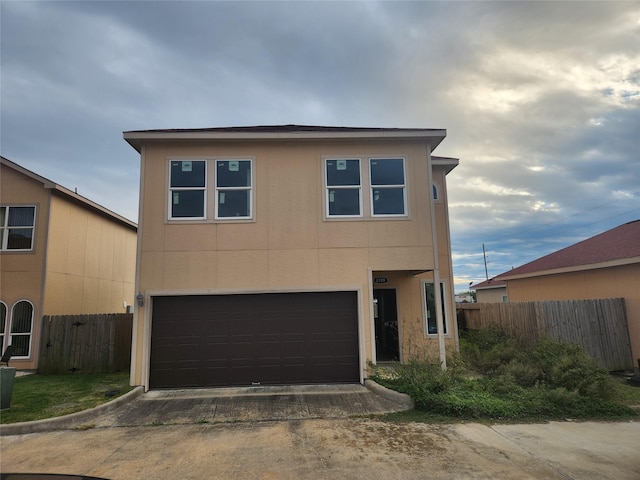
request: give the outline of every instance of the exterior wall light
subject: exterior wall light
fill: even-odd
[[[139,294],[136,297],[137,304],[140,308],[141,307],[144,305],[144,298],[142,294],[141,293],[137,293]]]

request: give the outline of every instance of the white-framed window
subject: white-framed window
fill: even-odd
[[[325,159],[326,206],[327,217],[358,217],[362,216],[362,197],[361,170],[360,159],[354,158],[348,159]]]
[[[423,303],[425,324],[425,328],[427,335],[437,335],[437,319],[435,299],[435,283],[432,281],[423,281]],[[440,282],[440,299],[443,316],[443,334],[448,335],[448,322],[449,317],[447,303],[446,299],[447,295],[446,293],[445,282]]]
[[[432,193],[433,199],[434,201],[438,201],[440,200],[439,191],[438,187],[436,183],[433,183],[432,186]]]
[[[15,303],[12,308],[11,315],[9,337],[9,344],[14,346],[15,349],[12,357],[21,358],[29,357],[31,352],[30,348],[31,344],[33,321],[34,309],[32,303],[27,300],[22,300]]]
[[[0,250],[5,251],[28,251],[33,250],[36,212],[36,206],[0,206]]]
[[[371,195],[371,213],[373,217],[380,216],[405,216],[407,211],[406,206],[406,192],[405,165],[404,158],[369,158],[369,172]]]
[[[248,219],[252,218],[253,187],[252,168],[252,161],[249,159],[220,159],[215,161],[216,166],[215,179],[215,189],[216,193],[215,204],[215,219]]]
[[[508,296],[506,295],[502,295],[501,300],[504,303],[508,302]]]
[[[4,302],[0,301],[0,351],[1,349],[3,354],[6,347],[5,346],[5,335],[6,329],[7,311],[7,307]]]
[[[173,159],[169,161],[169,208],[168,213],[169,219],[176,220],[194,220],[206,218],[206,197],[207,169],[205,160],[181,160]]]

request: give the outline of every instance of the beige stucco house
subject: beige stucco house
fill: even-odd
[[[0,156],[0,343],[3,352],[11,343],[15,349],[10,365],[20,369],[37,369],[43,315],[107,313],[124,313],[134,300],[135,263],[137,231],[136,224],[79,195]]]
[[[619,226],[557,251],[499,275],[496,279],[506,283],[509,301],[515,302],[522,301],[570,300],[616,298],[624,298],[633,359],[635,364],[640,360],[640,219]]]
[[[151,388],[318,383],[364,382],[370,362],[403,361],[421,353],[443,361],[457,346],[447,201],[446,175],[458,164],[458,159],[435,157],[431,153],[446,136],[446,130],[284,126],[167,130],[127,131],[123,138],[142,155],[136,289],[140,299],[134,315],[132,384]]]

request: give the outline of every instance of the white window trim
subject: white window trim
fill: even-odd
[[[17,204],[12,204],[10,205],[2,205],[0,208],[6,209],[5,214],[4,224],[0,226],[2,233],[0,237],[0,251],[5,252],[32,252],[35,247],[35,229],[37,221],[37,206],[32,204],[23,205]],[[15,207],[33,207],[34,211],[34,216],[33,225],[30,227],[26,226],[12,227],[8,227],[9,209]],[[23,229],[30,228],[32,231],[31,244],[31,248],[27,249],[8,249],[7,247],[9,235],[9,228],[16,229]]]
[[[255,182],[254,175],[254,163],[252,158],[243,157],[241,158],[235,158],[226,157],[222,158],[216,158],[213,160],[215,165],[214,172],[214,188],[215,192],[214,205],[214,219],[217,221],[229,221],[227,222],[253,220],[254,216],[254,186]],[[250,185],[247,187],[218,187],[217,181],[218,183],[217,168],[218,162],[224,162],[227,161],[250,161]],[[227,217],[219,216],[219,198],[218,193],[221,191],[249,191],[249,215],[247,216]]]
[[[171,221],[183,222],[196,221],[202,221],[207,219],[208,175],[208,163],[207,159],[199,158],[169,158],[167,162],[167,179],[168,187],[167,218]],[[200,162],[204,162],[205,166],[204,177],[204,186],[200,187],[171,187],[171,161],[183,162],[181,161]],[[203,202],[203,217],[172,217],[173,191],[204,191]]]
[[[7,304],[3,301],[0,300],[0,305],[3,305],[5,310],[4,327],[4,333],[1,333],[2,337],[0,341],[0,348],[2,351],[0,354],[4,353],[5,349],[6,349],[5,342],[8,337],[9,311]]]
[[[33,342],[33,333],[35,313],[35,308],[33,304],[30,300],[26,299],[20,299],[15,302],[11,308],[11,312],[10,319],[7,333],[7,327],[5,327],[5,338],[8,332],[9,343],[7,344],[9,345],[13,344],[13,336],[29,336],[29,355],[23,356],[13,355],[12,358],[17,359],[26,359],[31,358],[32,354]],[[30,330],[28,333],[24,332],[18,333],[12,333],[14,314],[15,307],[21,302],[25,302],[31,305],[31,311]]]
[[[370,206],[370,214],[372,218],[404,218],[408,217],[407,198],[407,177],[405,157],[397,156],[388,156],[384,157],[368,157],[368,170]],[[404,182],[403,184],[383,185],[373,185],[371,178],[372,173],[371,162],[375,160],[381,161],[388,160],[396,160],[398,159],[402,160],[403,170],[403,176]],[[403,194],[403,208],[404,212],[401,214],[374,214],[374,196],[373,192],[374,188],[381,189],[402,188]]]
[[[421,280],[421,287],[422,305],[423,313],[423,326],[426,338],[438,338],[438,333],[429,333],[427,313],[427,299],[425,286],[428,284],[434,285],[434,280]],[[444,338],[451,338],[450,311],[446,282],[443,280],[440,281],[444,304],[442,313],[443,315],[444,326],[446,330],[444,334]]]
[[[325,191],[325,209],[326,213],[325,217],[328,219],[338,219],[363,218],[364,214],[363,201],[363,185],[362,159],[358,157],[326,157],[323,162],[323,172]],[[359,185],[354,185],[334,186],[328,184],[327,163],[329,161],[336,161],[339,160],[357,160],[359,165],[360,181]],[[354,189],[358,188],[359,210],[359,214],[355,215],[334,215],[330,214],[329,189]]]

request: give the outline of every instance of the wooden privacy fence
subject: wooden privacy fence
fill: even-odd
[[[103,373],[127,370],[130,366],[133,314],[93,314],[89,315],[74,315],[44,316],[38,367],[38,373],[48,374],[76,372],[87,373]]]
[[[611,371],[629,369],[634,367],[624,301],[622,298],[610,299],[490,303],[464,304],[458,306],[458,322],[461,329],[479,329],[493,324],[500,326],[507,332],[517,336],[528,342],[534,342],[541,336],[547,336],[555,340],[580,345],[604,367]]]

